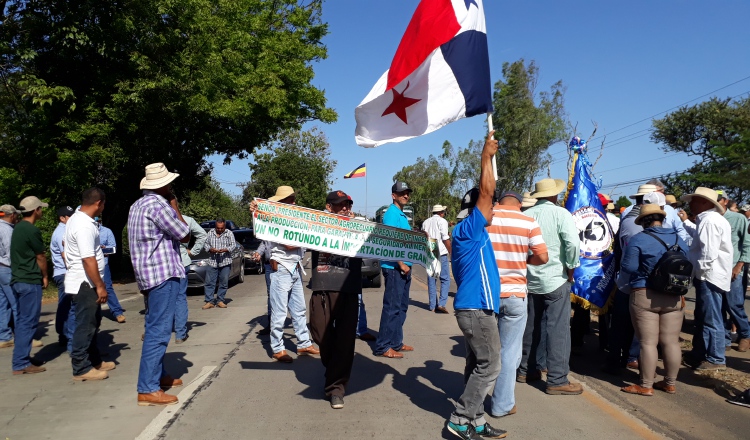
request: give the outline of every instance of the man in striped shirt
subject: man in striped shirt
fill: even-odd
[[[236,243],[233,233],[226,229],[226,221],[222,218],[218,218],[215,223],[215,228],[209,232],[203,248],[210,253],[206,275],[207,275],[204,289],[205,297],[205,303],[203,309],[210,309],[216,307],[223,308],[227,307],[224,300],[228,285],[229,276],[231,271],[232,257],[231,251],[236,247]],[[214,294],[216,288],[217,278],[218,280],[218,291],[214,299]]]
[[[514,414],[516,410],[514,391],[516,371],[521,362],[523,336],[527,319],[527,264],[542,265],[548,263],[548,251],[538,223],[532,218],[521,213],[523,198],[520,194],[507,190],[501,196],[493,211],[492,223],[487,229],[492,244],[501,282],[499,321],[498,325],[501,344],[500,356],[502,368],[495,385],[491,403],[490,414],[495,417]]]

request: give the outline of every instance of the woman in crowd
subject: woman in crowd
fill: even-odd
[[[635,222],[643,227],[644,231],[634,236],[625,248],[621,267],[623,271],[629,274],[632,291],[630,298],[631,315],[636,335],[641,344],[640,365],[640,373],[641,383],[622,388],[624,392],[652,397],[654,388],[673,394],[675,393],[675,382],[681,359],[681,349],[679,343],[679,334],[683,320],[684,299],[677,295],[656,291],[646,287],[648,278],[667,248],[650,234],[655,235],[671,248],[676,242],[685,256],[688,251],[688,246],[677,234],[674,229],[661,227],[667,214],[657,204],[642,205],[640,213]],[[657,343],[661,343],[666,374],[664,380],[654,383],[658,358]]]

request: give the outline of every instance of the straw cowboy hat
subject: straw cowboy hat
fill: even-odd
[[[650,193],[654,192],[658,190],[657,186],[650,184],[643,184],[638,187],[638,189],[637,193],[630,196],[629,197],[629,198],[634,199],[639,196],[643,196]]]
[[[649,215],[656,214],[661,215],[666,218],[666,212],[660,208],[657,204],[647,204],[642,206],[638,217],[636,218],[635,223],[637,225],[641,225],[643,218]]]
[[[667,204],[672,205],[677,203],[677,200],[675,196],[670,194],[665,196],[666,202]]]
[[[162,163],[156,163],[145,166],[145,172],[146,176],[141,180],[140,189],[158,189],[167,185],[177,178],[180,174],[169,172],[165,165]]]
[[[290,196],[294,195],[295,193],[294,189],[290,186],[281,186],[276,189],[276,194],[268,199],[268,200],[276,202],[285,199]]]
[[[438,205],[434,205],[432,209],[432,213],[437,213],[442,212],[447,210],[447,207],[439,204]]]
[[[681,196],[681,200],[689,203],[693,197],[698,197],[703,198],[710,201],[717,209],[719,213],[724,214],[725,210],[722,205],[718,203],[718,193],[714,190],[710,188],[704,187],[697,187],[694,193]]]
[[[564,181],[560,179],[555,179],[547,178],[535,183],[535,190],[529,194],[530,196],[536,198],[542,198],[554,196],[558,195],[564,191],[567,185]]]
[[[531,197],[530,192],[524,192],[523,197],[522,204],[522,208],[528,208],[533,206],[537,203],[537,199]]]

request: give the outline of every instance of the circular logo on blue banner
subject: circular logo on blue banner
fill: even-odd
[[[575,211],[572,215],[577,228],[579,232],[581,255],[582,258],[591,259],[601,259],[611,253],[613,249],[613,233],[604,213],[590,206],[585,206]]]

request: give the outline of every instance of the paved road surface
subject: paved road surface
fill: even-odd
[[[262,276],[248,275],[245,283],[231,287],[228,297],[232,299],[228,309],[199,310],[203,300],[200,294],[189,297],[191,331],[189,340],[181,345],[170,344],[167,356],[167,370],[188,384],[179,390],[182,405],[163,408],[137,406],[135,387],[143,326],[142,301],[132,285],[118,286],[118,293],[126,309],[127,323],[120,324],[104,319],[100,340],[111,359],[119,365],[104,382],[73,382],[68,355],[59,349],[50,320],[54,319],[54,306],[43,306],[43,347],[35,350],[36,356],[48,361],[46,374],[13,377],[10,372],[11,349],[0,350],[0,364],[7,366],[0,376],[0,438],[19,439],[192,439],[263,438],[286,439],[329,438],[336,439],[449,438],[442,427],[462,390],[463,342],[453,315],[436,315],[426,310],[427,292],[422,271],[412,285],[412,302],[405,328],[406,342],[417,349],[401,360],[375,358],[366,342],[358,341],[354,370],[344,410],[332,410],[323,398],[323,369],[318,357],[301,357],[289,366],[269,360],[268,338],[257,336],[258,320],[265,310],[265,284]],[[547,396],[540,387],[518,384],[517,391],[519,414],[491,422],[510,432],[509,438],[523,439],[552,438],[599,439],[606,438],[665,438],[640,421],[640,407],[655,413],[666,407],[666,419],[676,426],[656,427],[669,437],[682,438],[710,419],[722,438],[745,438],[749,425],[739,426],[750,412],[724,403],[717,394],[697,387],[696,398],[686,392],[673,397],[622,399],[614,385],[583,375],[587,391],[581,396]],[[364,289],[370,327],[376,332],[382,303],[382,289]],[[287,348],[294,352],[294,333],[287,329]],[[715,414],[738,422],[724,424]],[[653,419],[645,419],[654,428]]]

